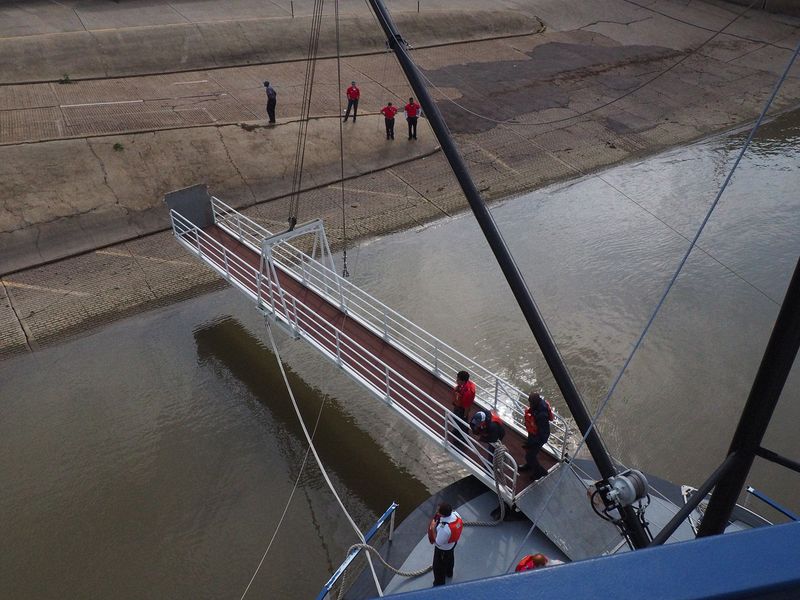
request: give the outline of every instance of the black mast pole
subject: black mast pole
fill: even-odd
[[[744,485],[755,457],[761,449],[760,445],[800,346],[800,260],[799,258],[764,354],[730,446],[728,456],[733,455],[731,468],[722,476],[716,485],[698,531],[698,538],[723,533],[738,498]]]
[[[410,58],[407,47],[381,0],[368,0],[387,38],[390,48],[394,51],[407,78],[426,115],[448,161],[524,315],[574,419],[581,432],[586,438],[586,444],[602,477],[606,480],[617,475],[617,471],[596,429],[591,426],[592,421],[568,370],[531,295],[526,283],[501,235],[493,218],[470,176],[436,104],[430,95],[415,64]],[[628,506],[618,509],[634,547],[643,548],[650,542],[632,507]]]

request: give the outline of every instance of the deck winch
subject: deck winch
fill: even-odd
[[[607,509],[614,509],[622,507],[629,506],[635,502],[644,498],[649,494],[649,484],[644,474],[634,469],[630,469],[620,474],[609,479],[607,485],[602,482],[598,482],[596,486]]]

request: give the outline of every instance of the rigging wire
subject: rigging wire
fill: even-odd
[[[510,133],[535,146],[566,166],[583,176],[593,176],[614,190],[679,236],[688,242],[689,238],[645,206],[631,197],[599,174],[590,174],[551,152],[545,147],[515,130],[511,125],[526,125],[534,123],[522,123],[510,121],[498,121],[471,111],[457,102],[420,70],[421,77],[447,101],[480,118],[491,121],[505,127]],[[699,250],[730,273],[778,307],[781,303],[762,289],[705,249],[699,246]],[[736,17],[710,38],[697,47],[693,52],[697,51],[726,29],[756,3],[752,2],[744,11],[738,13]],[[665,71],[617,99],[618,100],[637,91],[679,64],[677,63]],[[606,104],[586,112],[563,120],[573,119],[595,111],[611,103]]]
[[[342,231],[343,242],[342,261],[343,263],[342,276],[346,278],[349,277],[347,262],[347,225],[346,220],[344,158],[342,109],[342,98],[341,94],[342,86],[341,67],[340,34],[339,0],[334,0],[335,24],[337,77],[338,82],[337,93],[339,112],[339,131],[341,195]],[[355,122],[355,112],[352,120]]]
[[[693,56],[705,46],[721,34],[754,6],[758,0],[754,0],[730,21],[715,33],[664,70],[635,87],[619,96],[586,111],[567,117],[536,122],[520,121],[514,119],[500,120],[472,111],[445,94],[420,70],[420,74],[429,84],[440,92],[447,101],[471,115],[486,121],[499,124],[526,126],[536,126],[556,124],[577,119],[607,107],[637,92],[671,71]]]
[[[277,525],[267,546],[251,578],[241,596],[239,600],[244,600],[266,558],[281,528],[304,471],[310,451],[310,445],[306,450],[298,474]],[[326,401],[326,397],[323,397],[315,422],[311,435],[312,440],[315,437]]]
[[[321,26],[324,0],[314,0],[312,19],[307,50],[307,62],[303,87],[303,92],[293,175],[291,192],[289,204],[289,231],[293,230],[296,223],[299,210],[299,200],[301,188],[311,102]]]
[[[273,333],[270,320],[267,317],[266,322],[270,343],[277,362],[285,385],[295,413],[301,426],[304,435],[309,445],[309,449],[312,453],[324,479],[333,496],[361,543],[366,543],[364,536],[360,529],[348,511],[336,490],[325,469],[320,457],[314,445],[313,440],[304,422],[285,371],[283,364]],[[367,558],[379,596],[383,597],[383,592],[378,580],[372,561],[368,553]]]
[[[674,227],[640,202],[636,200],[599,174],[590,174],[550,151],[542,145],[507,126],[501,126],[506,128],[509,132],[529,143],[546,153],[554,159],[581,175],[596,178],[628,200],[685,241],[690,242],[690,238]],[[780,307],[780,302],[772,297],[765,291],[739,273],[734,269],[716,257],[709,251],[700,246],[696,246],[698,250],[775,305]]]
[[[676,281],[697,241],[704,229],[749,145],[767,113],[769,108],[786,79],[800,51],[800,42],[799,42],[774,88],[752,128],[736,159],[707,212],[690,244],[665,288],[643,330],[634,344],[631,351],[611,385],[605,397],[596,411],[593,417],[589,427],[575,450],[574,455],[578,454],[584,445],[589,434],[595,427],[611,398],[628,366],[639,348]],[[530,529],[518,547],[511,564],[513,567],[519,554],[540,520],[567,472],[566,468],[562,468],[558,479],[545,500],[537,516],[533,521]]]

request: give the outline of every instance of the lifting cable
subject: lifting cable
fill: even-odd
[[[322,18],[324,0],[314,0],[311,28],[307,51],[307,62],[304,81],[298,134],[292,183],[292,188],[289,205],[289,231],[293,230],[297,222],[299,207],[299,200],[302,178],[311,102]]]
[[[716,195],[698,229],[664,290],[651,315],[610,387],[605,397],[596,411],[586,432],[582,437],[573,455],[577,456],[584,445],[589,434],[596,426],[627,368],[638,350],[684,266],[731,179],[755,134],[763,121],[772,103],[787,77],[795,61],[800,53],[800,41],[795,49],[775,87],[759,115],[725,179]],[[511,564],[510,569],[514,565],[516,560],[530,536],[533,532],[559,487],[568,470],[562,468],[558,479],[543,503],[527,534],[518,547]]]
[[[342,276],[346,278],[349,277],[347,262],[347,232],[345,199],[344,166],[343,130],[342,107],[342,97],[341,93],[342,87],[341,67],[340,34],[339,0],[334,0],[337,74],[337,94],[339,109],[338,117],[339,129],[340,169],[341,197],[341,205],[343,246],[342,259],[343,265]],[[352,120],[355,122],[355,112]]]

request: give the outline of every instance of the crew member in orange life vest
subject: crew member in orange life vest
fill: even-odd
[[[392,102],[388,102],[386,106],[382,108],[380,112],[384,115],[385,119],[386,135],[386,140],[394,139],[394,132],[395,116],[397,112],[397,107],[393,106]]]
[[[417,121],[421,110],[421,106],[415,102],[413,98],[409,98],[409,102],[404,108],[408,125],[408,139],[417,139]]]
[[[348,102],[344,118],[345,123],[348,119],[352,108],[353,111],[353,122],[356,122],[357,111],[360,95],[360,91],[355,81],[351,81],[351,86],[347,88],[346,95]]]
[[[487,443],[490,451],[494,450],[494,444],[502,440],[505,434],[505,428],[501,419],[496,413],[483,410],[478,410],[469,422],[473,433],[477,435],[481,441]]]
[[[454,550],[463,530],[463,522],[459,514],[453,510],[449,503],[441,503],[438,508],[438,512],[432,519],[428,529],[428,536],[430,543],[434,544],[433,567],[434,580],[433,585],[437,586],[445,584],[445,578],[453,578],[454,562]]]
[[[526,450],[526,464],[519,467],[520,471],[530,471],[534,480],[538,479],[548,473],[547,469],[539,463],[537,456],[542,447],[548,440],[550,433],[550,422],[555,418],[550,406],[539,393],[531,393],[529,397],[530,407],[526,409],[524,416],[525,425],[528,433],[528,439],[523,446]]]

